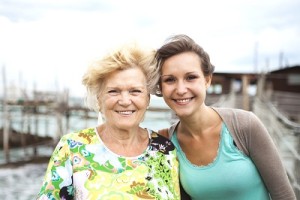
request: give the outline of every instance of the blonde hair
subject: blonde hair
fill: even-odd
[[[149,94],[153,93],[156,84],[159,79],[159,75],[158,71],[154,57],[156,52],[151,49],[142,47],[135,42],[134,43],[130,43],[120,46],[120,47],[104,56],[102,59],[96,60],[89,66],[87,70],[82,79],[82,84],[87,88],[86,102],[87,106],[97,112],[101,109],[98,102],[98,99],[102,93],[105,79],[109,74],[118,70],[122,70],[136,67],[142,70],[146,78],[147,84],[147,89]]]

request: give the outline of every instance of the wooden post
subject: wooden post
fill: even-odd
[[[47,105],[47,110],[45,116],[45,126],[44,124],[45,130],[45,134],[46,136],[50,136],[49,133],[49,117],[47,117],[51,114],[50,113],[48,110],[48,106]]]
[[[263,97],[266,95],[263,95],[264,90],[265,86],[265,78],[266,80],[265,75],[266,74],[262,73],[261,74],[259,77],[257,85],[257,94],[256,92],[257,97],[261,100],[263,100]]]
[[[24,132],[25,128],[24,129],[25,125],[24,127],[25,123],[25,119],[26,115],[25,112],[26,114],[25,105],[25,101],[21,108],[21,120],[20,124],[21,123],[20,125],[21,129],[20,127],[21,132],[20,130],[21,134],[21,145],[23,149],[24,153],[25,156],[26,154],[26,143],[25,130]]]
[[[3,144],[4,156],[6,160],[6,163],[9,163],[10,161],[9,144],[9,140],[10,122],[10,117],[8,109],[7,100],[7,94],[6,77],[5,66],[3,66],[3,103],[3,120],[4,124],[3,125]]]
[[[243,99],[243,109],[245,110],[249,110],[249,98],[248,89],[249,81],[247,75],[243,75],[242,78],[242,83]]]
[[[35,124],[34,131],[34,143],[36,143],[33,146],[33,155],[34,157],[37,156],[37,146],[35,145],[37,143],[38,139],[37,140],[38,132],[38,118],[37,120],[38,114],[38,101],[39,101],[36,88],[36,84],[34,82],[34,91],[33,89],[34,96],[33,94],[34,98],[34,101],[32,106],[32,110],[33,118]]]
[[[35,130],[34,139],[35,137],[35,143],[38,143],[39,127],[39,108],[38,104],[35,104],[34,107],[35,114],[34,114]],[[38,154],[38,149],[36,148],[38,148],[35,144],[34,146],[34,156],[37,156]]]
[[[26,102],[25,103],[26,95],[25,87],[23,85],[22,77],[22,73],[20,73],[19,76],[19,86],[21,91],[22,97],[18,103],[20,106],[21,117],[20,126],[21,147],[22,147],[24,154],[25,156],[26,154],[26,144],[25,129],[24,127],[26,114],[25,106]],[[22,88],[23,86],[24,88]]]

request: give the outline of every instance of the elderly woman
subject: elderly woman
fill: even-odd
[[[87,89],[87,100],[88,106],[103,114],[104,123],[98,126],[67,134],[63,136],[53,153],[38,198],[43,199],[139,199],[180,199],[178,171],[178,165],[175,148],[169,140],[148,129],[139,127],[150,101],[150,93],[159,77],[155,70],[154,51],[149,51],[134,44],[124,46],[92,64],[83,77],[83,83]]]

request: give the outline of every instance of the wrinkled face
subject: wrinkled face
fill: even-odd
[[[163,98],[170,108],[175,111],[178,117],[193,116],[193,114],[196,114],[204,103],[206,95],[206,90],[209,86],[211,81],[211,76],[205,77],[202,71],[201,67],[201,63],[200,59],[196,53],[190,52],[185,52],[171,57],[166,60],[165,61],[162,67],[161,86]]]
[[[148,105],[149,105],[150,97],[147,90],[146,78],[142,71],[138,68],[131,68],[123,70],[117,71],[110,74],[105,78],[105,82],[102,95],[100,97],[100,101],[101,111],[104,115],[106,123],[110,126],[115,128],[124,129],[129,129],[138,126],[143,119]]]

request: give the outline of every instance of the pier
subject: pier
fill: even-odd
[[[284,165],[287,171],[288,176],[298,199],[300,199],[300,124],[298,120],[297,123],[294,119],[296,118],[295,113],[297,113],[297,118],[299,121],[300,109],[300,94],[297,95],[289,93],[284,93],[280,92],[281,99],[275,102],[268,99],[267,100],[265,96],[261,97],[256,96],[254,97],[250,97],[252,111],[260,118],[270,134],[278,149]],[[229,95],[223,95],[219,100],[214,106],[222,106],[237,108],[243,108],[241,102],[243,102],[243,95],[231,94]],[[293,102],[296,104],[288,104],[294,109],[291,115],[290,115],[279,106],[277,105],[282,101],[284,101],[292,95],[299,100]],[[274,93],[273,95],[279,95],[278,93]],[[299,110],[295,112],[297,108]]]
[[[257,115],[266,127],[269,133],[278,149],[280,155],[287,172],[289,179],[296,194],[297,199],[300,199],[300,66],[296,66],[288,68],[276,70],[267,74],[218,74],[212,85],[224,85],[226,90],[220,93],[219,95],[213,94],[208,95],[207,104],[216,106],[238,108],[251,111]],[[256,87],[256,91],[255,94],[249,94],[249,89],[251,85]],[[234,83],[239,82],[240,87],[236,90]]]
[[[213,79],[211,89],[208,91],[206,104],[218,107],[226,107],[239,108],[254,112],[262,121],[268,130],[278,149],[291,183],[298,199],[300,199],[300,79],[294,78],[296,74],[300,78],[300,66],[289,68],[265,74],[246,74],[216,73]],[[33,162],[43,162],[47,161],[59,139],[62,135],[67,133],[80,127],[83,128],[96,125],[98,118],[98,114],[85,107],[83,103],[83,99],[72,99],[69,95],[67,90],[60,92],[50,92],[34,91],[31,99],[27,98],[8,100],[10,99],[2,100],[0,109],[2,122],[0,125],[0,146],[3,154],[1,166],[4,167]],[[177,119],[169,108],[163,107],[149,107],[146,113],[163,113],[163,117],[167,118],[171,122]],[[255,87],[255,93],[248,92],[251,87]],[[289,74],[293,74],[292,79],[289,79]],[[16,156],[12,160],[12,155],[20,155]]]

